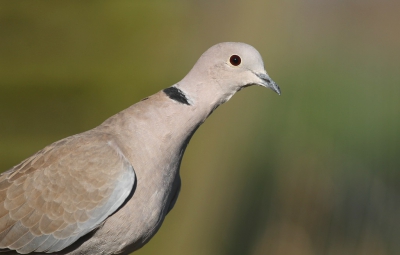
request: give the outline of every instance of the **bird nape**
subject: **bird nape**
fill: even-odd
[[[173,207],[178,197],[181,183],[179,173],[179,169],[183,154],[192,135],[214,109],[231,98],[238,90],[251,85],[257,85],[269,88],[280,94],[280,90],[265,71],[262,58],[257,50],[251,46],[243,43],[226,42],[213,46],[202,55],[188,74],[179,82],[170,87],[156,93],[109,118],[100,125],[88,131],[62,139],[46,147],[0,175],[0,253],[9,254],[49,253],[62,254],[128,254],[140,248],[150,240],[160,227],[165,217]]]

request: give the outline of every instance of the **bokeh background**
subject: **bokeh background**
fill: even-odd
[[[110,116],[143,98],[177,82],[189,71],[199,56],[211,45],[224,41],[242,41],[255,46],[263,56],[267,72],[282,88],[282,97],[260,87],[247,88],[218,109],[196,133],[186,151],[181,170],[183,184],[179,200],[159,232],[148,245],[135,254],[214,255],[248,254],[305,255],[373,255],[400,254],[400,2],[396,0],[339,0],[229,1],[160,0],[156,1],[0,1],[0,170],[6,170],[45,146],[59,139],[94,127]]]

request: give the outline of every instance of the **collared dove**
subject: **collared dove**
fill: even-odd
[[[179,170],[183,154],[190,139],[196,130],[219,105],[227,101],[238,91],[250,85],[258,85],[270,88],[280,95],[280,89],[270,78],[264,69],[262,58],[256,49],[247,44],[227,42],[218,44],[207,50],[200,58],[188,74],[179,82],[135,104],[111,117],[94,129],[65,138],[50,145],[0,175],[0,254],[39,254],[44,253],[81,255],[96,254],[128,254],[140,248],[150,240],[160,227],[167,213],[173,208],[178,196],[181,184]]]

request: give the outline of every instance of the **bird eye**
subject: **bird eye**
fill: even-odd
[[[230,58],[230,62],[233,66],[237,66],[240,65],[241,61],[241,58],[237,55],[232,55]]]

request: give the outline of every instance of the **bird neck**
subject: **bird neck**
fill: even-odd
[[[206,82],[191,82],[190,72],[189,75],[179,82],[173,86],[178,89],[183,96],[187,99],[188,104],[193,108],[194,108],[199,118],[206,117],[201,121],[203,121],[220,105],[226,102],[235,94],[236,90],[226,90],[226,84],[221,84],[221,81],[217,79],[213,79]]]

